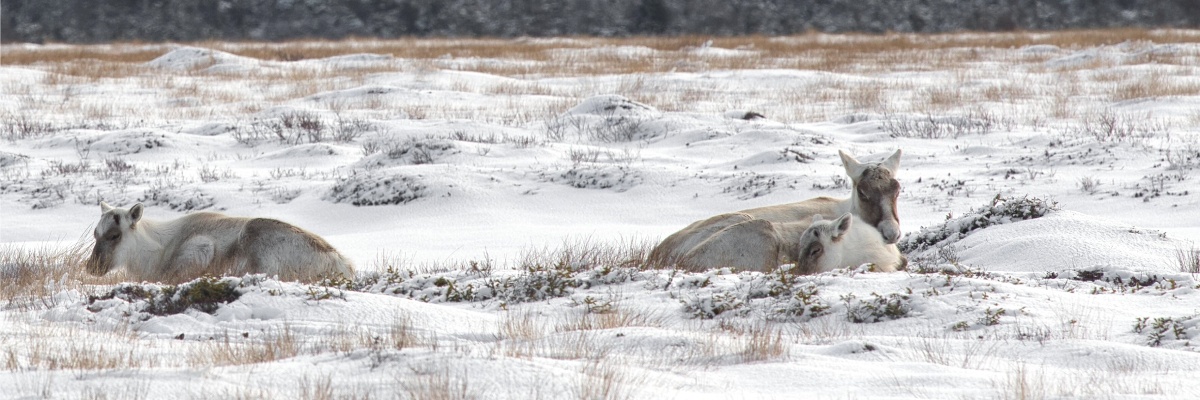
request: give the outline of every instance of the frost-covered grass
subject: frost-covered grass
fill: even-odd
[[[4,396],[56,398],[1093,398],[1198,398],[1200,317],[1196,172],[1200,165],[1199,33],[1183,30],[1116,30],[1055,33],[911,35],[803,35],[798,37],[348,41],[337,42],[67,45],[5,45],[0,53],[0,381]],[[656,241],[695,220],[730,211],[821,196],[845,197],[851,190],[836,154],[842,148],[868,162],[902,147],[899,210],[910,269],[890,275],[859,267],[810,276],[718,270],[695,273],[650,268],[643,262]],[[90,276],[82,270],[100,201],[147,204],[146,218],[165,219],[200,210],[279,218],[321,235],[358,264],[358,276],[313,284],[286,283],[266,276],[208,277],[177,285]]]

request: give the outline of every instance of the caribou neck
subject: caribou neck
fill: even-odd
[[[863,215],[859,204],[859,200],[857,190],[852,190],[851,197],[839,200],[836,205],[836,211],[831,216],[824,216],[824,218],[829,219],[836,218],[845,213],[849,212],[859,216]]]
[[[178,223],[179,219],[171,221],[154,221],[143,219],[136,223],[136,227],[128,237],[131,241],[128,246],[125,262],[128,268],[143,270],[151,268],[160,262],[165,245],[175,233],[179,231]]]

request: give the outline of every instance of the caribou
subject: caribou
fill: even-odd
[[[250,273],[262,273],[282,279],[312,282],[335,277],[354,278],[354,266],[321,237],[293,225],[273,219],[232,217],[213,212],[192,213],[173,220],[157,221],[142,218],[144,207],[139,203],[127,209],[113,207],[101,202],[101,219],[94,230],[95,245],[85,264],[86,271],[95,276],[103,276],[115,268],[123,267],[129,279],[163,282],[180,282],[207,275],[238,275]]]
[[[750,209],[719,215],[695,222],[669,236],[651,251],[648,261],[657,265],[681,267],[690,270],[700,270],[720,266],[726,266],[759,270],[797,261],[795,248],[802,232],[809,227],[815,215],[841,215],[849,213],[859,218],[865,227],[873,227],[880,235],[885,244],[894,245],[900,236],[897,202],[900,186],[895,177],[902,151],[898,149],[880,163],[863,163],[843,151],[838,151],[845,171],[852,183],[851,197],[842,199],[819,197],[797,202]]]

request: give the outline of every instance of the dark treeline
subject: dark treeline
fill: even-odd
[[[1129,27],[1200,27],[1200,0],[741,0],[250,0],[1,0],[0,39],[7,42],[54,42],[87,43],[117,41],[275,40],[313,38],[432,36],[494,36],[499,37],[573,35],[610,36],[643,35],[733,35],[750,34],[783,35],[808,31],[841,32],[918,32],[1034,30]]]

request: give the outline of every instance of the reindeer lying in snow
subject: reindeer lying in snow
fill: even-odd
[[[154,221],[142,219],[143,205],[137,204],[127,210],[101,203],[102,216],[94,231],[96,243],[85,265],[87,272],[96,276],[102,276],[117,267],[125,267],[130,279],[167,282],[179,282],[206,275],[264,273],[285,280],[317,281],[323,278],[340,276],[352,278],[355,272],[352,264],[319,236],[292,225],[273,219],[232,217],[210,212],[193,213],[170,221]]]
[[[796,263],[795,272],[799,274],[814,274],[844,267],[855,267],[868,263],[874,264],[877,272],[893,272],[906,266],[907,261],[900,253],[896,245],[885,243],[879,232],[856,216],[847,212],[835,221],[823,220],[819,213],[808,222],[774,223],[737,212],[714,217],[740,221],[714,233],[682,257],[677,264],[689,270],[698,271],[734,266],[748,270],[769,271],[783,264]]]
[[[650,262],[659,265],[673,265],[690,270],[702,270],[720,267],[736,267],[764,271],[785,263],[797,262],[795,246],[799,243],[800,235],[811,223],[813,215],[832,215],[853,214],[861,220],[859,225],[876,229],[885,244],[893,244],[899,239],[900,233],[896,202],[900,187],[894,176],[902,152],[898,149],[883,162],[864,164],[840,150],[839,154],[846,172],[853,182],[853,190],[849,198],[841,199],[819,197],[799,202],[751,209],[716,216],[696,222],[669,236],[653,249],[649,257]]]
[[[821,215],[815,215],[811,224],[800,235],[800,239],[793,248],[795,252],[791,257],[796,263],[796,274],[813,274],[832,270],[837,268],[856,267],[869,263],[874,265],[874,270],[880,272],[894,272],[907,266],[907,259],[901,255],[896,245],[885,243],[879,232],[852,214],[847,213],[835,220],[823,220]]]

